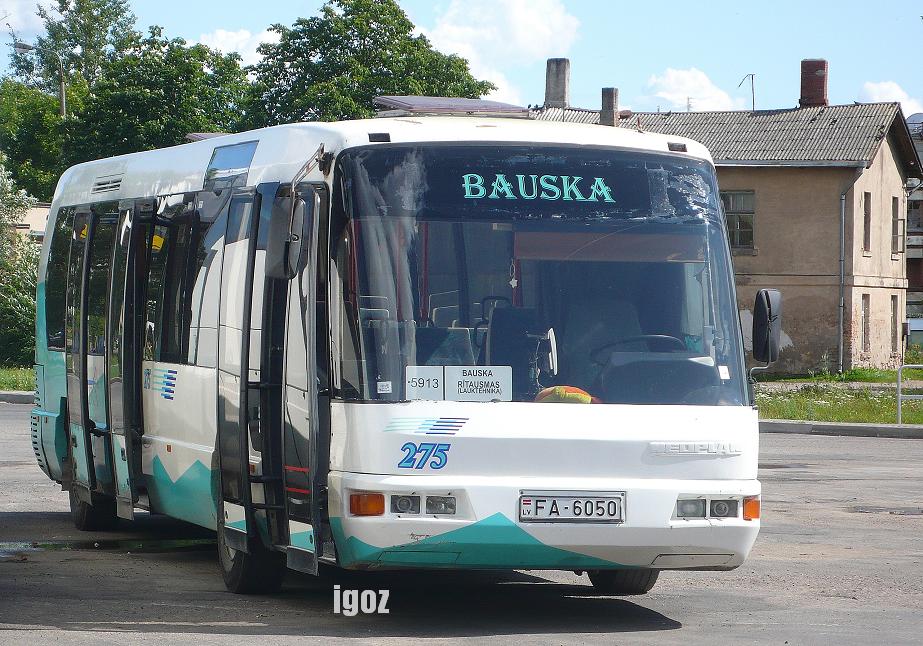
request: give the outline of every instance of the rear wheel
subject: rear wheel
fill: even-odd
[[[588,574],[591,582],[598,593],[602,594],[622,596],[645,594],[651,590],[659,577],[659,570],[641,568],[637,569],[605,570],[588,571]]]
[[[218,525],[218,561],[226,587],[229,591],[239,594],[266,594],[276,592],[280,589],[286,572],[286,562],[284,553],[269,550],[261,545],[252,545],[249,553],[241,552],[227,545],[224,539],[224,517],[223,504],[219,506]]]
[[[78,499],[73,485],[69,492],[69,497],[71,516],[76,528],[82,531],[105,531],[114,529],[118,521],[115,499],[98,497],[94,496],[94,501],[92,505]]]

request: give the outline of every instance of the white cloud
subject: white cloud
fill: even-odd
[[[7,22],[20,37],[29,40],[38,34],[44,27],[36,12],[37,6],[36,0],[0,0],[0,24],[5,30]]]
[[[521,104],[520,91],[500,69],[504,67],[530,64],[552,57],[565,56],[576,39],[579,23],[577,18],[569,14],[560,0],[451,0],[431,29],[420,28],[437,50],[466,58],[475,77],[493,82],[498,87],[487,98]]]
[[[688,101],[694,111],[745,109],[746,103],[744,99],[732,97],[713,83],[704,72],[694,67],[683,70],[669,68],[661,75],[652,75],[648,81],[648,87],[653,90],[653,96],[667,102],[663,109],[686,110]]]
[[[917,113],[923,112],[923,102],[910,96],[900,85],[893,81],[884,81],[880,82],[865,82],[859,96],[862,101],[875,102],[884,102],[895,101],[900,102],[904,113],[905,117]]]
[[[266,42],[275,43],[279,41],[280,35],[276,32],[265,30],[253,35],[249,30],[243,29],[235,31],[230,31],[218,28],[213,32],[201,35],[197,41],[211,48],[219,50],[225,53],[236,52],[241,55],[244,65],[251,65],[259,62],[261,57],[256,50],[259,44]]]

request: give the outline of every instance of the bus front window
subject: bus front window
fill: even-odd
[[[340,163],[334,251],[341,305],[334,319],[340,356],[340,395],[348,399],[377,400],[536,401],[548,387],[563,386],[597,403],[739,405],[746,401],[741,351],[724,228],[717,213],[710,166],[693,160],[618,151],[463,147],[438,149],[409,146],[362,149]],[[542,181],[562,193],[560,200],[541,198]],[[573,199],[564,201],[564,165],[568,166]],[[547,358],[555,350],[556,371]],[[499,191],[501,199],[490,199],[490,190]]]

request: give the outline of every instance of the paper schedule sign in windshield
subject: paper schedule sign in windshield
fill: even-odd
[[[512,368],[508,366],[407,366],[405,372],[405,399],[413,400],[481,401],[512,401]]]

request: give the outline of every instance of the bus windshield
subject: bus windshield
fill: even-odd
[[[333,285],[331,316],[335,350],[334,394],[350,400],[546,401],[640,404],[740,405],[746,402],[741,342],[728,250],[712,166],[688,157],[605,148],[540,145],[393,144],[348,150],[340,155],[337,168],[331,234]]]

